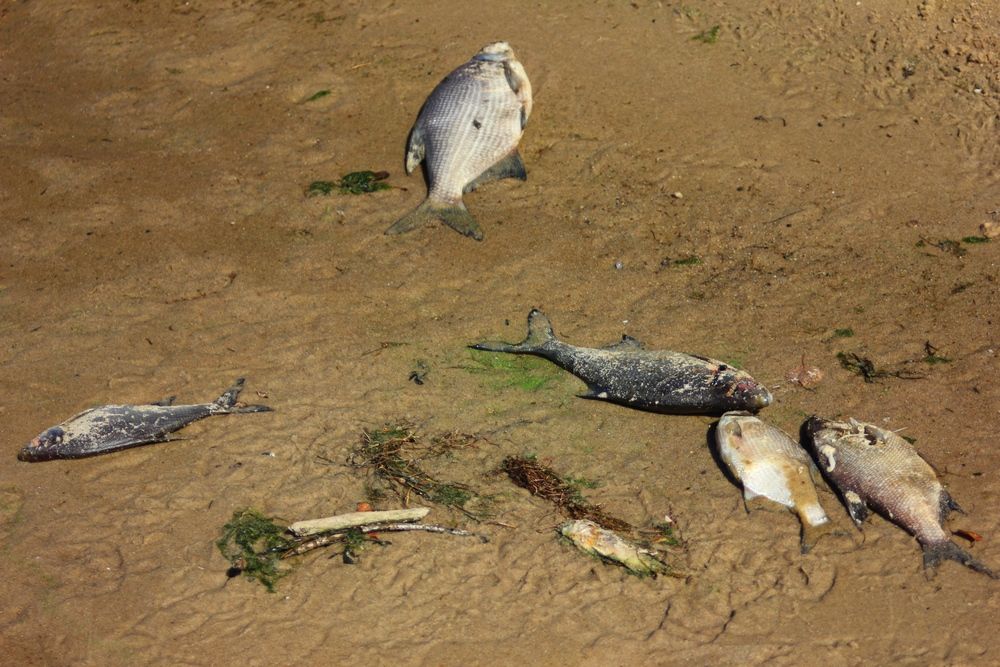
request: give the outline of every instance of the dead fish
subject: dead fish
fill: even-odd
[[[669,567],[659,559],[655,551],[641,547],[629,541],[589,520],[576,520],[560,526],[560,533],[580,549],[585,552],[622,565],[632,572],[641,576],[668,573]]]
[[[429,190],[426,200],[416,209],[393,224],[385,233],[396,234],[410,231],[434,220],[440,220],[457,231],[478,240],[484,238],[479,224],[467,210],[462,199],[463,194],[486,182],[506,178],[526,179],[527,175],[517,147],[532,109],[532,91],[526,72],[508,43],[500,41],[484,46],[472,59],[449,74],[432,92],[424,104],[409,135],[405,165],[408,175],[421,163],[425,162]]]
[[[22,461],[35,462],[56,459],[81,458],[141,445],[169,441],[169,434],[195,421],[214,415],[271,411],[270,407],[262,405],[240,405],[237,400],[245,381],[240,377],[228,390],[212,403],[189,405],[172,405],[173,398],[157,403],[138,405],[109,405],[88,409],[60,424],[44,431],[21,449],[17,458]]]
[[[622,341],[609,347],[600,349],[577,347],[556,339],[550,320],[536,308],[528,314],[528,337],[518,345],[482,342],[471,346],[474,350],[537,355],[549,360],[583,380],[588,386],[588,391],[581,397],[605,400],[626,406],[656,412],[676,414],[718,414],[735,410],[748,410],[754,412],[770,404],[772,398],[770,392],[747,373],[710,358],[663,350],[646,350],[640,342],[628,336],[623,336]]]
[[[819,501],[814,480],[819,478],[819,473],[806,451],[786,433],[744,412],[732,412],[724,414],[716,426],[716,441],[720,457],[743,486],[745,503],[749,512],[752,501],[763,498],[784,506],[798,515],[802,526],[801,541],[801,553],[807,553],[820,537],[830,532],[832,524]]]
[[[951,511],[961,509],[939,482],[932,467],[917,454],[912,445],[894,432],[852,419],[847,422],[827,420],[813,416],[806,423],[809,445],[823,474],[839,492],[853,520],[860,527],[872,508],[913,535],[922,547],[925,570],[932,571],[944,559],[954,560],[978,572],[997,578],[991,570],[950,540],[942,524]]]

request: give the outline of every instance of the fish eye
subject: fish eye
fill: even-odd
[[[56,427],[48,430],[44,434],[40,439],[43,443],[43,444],[58,445],[62,444],[65,436],[65,431],[60,428]]]

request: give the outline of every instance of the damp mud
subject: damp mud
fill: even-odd
[[[945,525],[978,561],[1000,568],[1000,321],[1000,166],[1000,5],[939,0],[817,3],[784,0],[602,3],[320,2],[52,2],[0,4],[0,549],[0,645],[10,665],[528,664],[998,664],[1000,586],[951,561],[928,580],[914,538],[877,515],[859,532],[828,488],[818,495],[841,537],[800,554],[798,522],[783,509],[750,513],[709,447],[710,417],[658,415],[580,398],[584,383],[543,360],[483,354],[466,348],[480,340],[520,340],[530,308],[546,311],[564,339],[596,346],[631,336],[656,349],[685,350],[747,370],[775,396],[760,418],[792,435],[812,413],[902,429],[966,512]],[[247,507],[288,522],[352,511],[366,496],[366,475],[349,461],[362,433],[402,422],[422,433],[474,433],[477,444],[413,463],[428,475],[490,497],[491,518],[478,524],[448,506],[434,505],[427,521],[489,534],[489,543],[413,532],[349,565],[321,548],[302,556],[273,592],[246,578],[230,579],[216,540],[235,512]],[[464,199],[488,234],[478,243],[437,224],[392,237],[383,230],[425,198],[425,181],[402,170],[407,134],[433,86],[487,43],[509,41],[531,79],[535,105],[519,147],[529,178],[486,183]],[[266,417],[202,420],[183,429],[180,440],[74,461],[19,463],[16,452],[44,428],[92,406],[213,395],[235,376],[248,378],[243,400],[274,408]],[[535,457],[560,473],[596,482],[586,500],[639,529],[668,522],[683,536],[682,577],[638,578],[558,542],[558,510],[495,471],[508,456]],[[389,188],[353,194],[341,179],[368,171]],[[395,493],[376,510],[405,505]]]

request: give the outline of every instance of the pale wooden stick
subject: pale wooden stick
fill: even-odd
[[[417,521],[423,518],[431,511],[425,506],[405,509],[384,511],[354,512],[318,519],[301,521],[288,525],[288,530],[298,536],[305,536],[357,527],[368,524]]]
[[[483,544],[489,541],[486,536],[459,529],[450,528],[436,525],[408,523],[379,523],[354,526],[359,532],[366,534],[380,532],[419,531],[448,534],[459,536],[477,536]],[[300,543],[294,547],[281,554],[280,558],[284,559],[302,554],[310,551],[344,539],[346,533],[338,532],[318,536]],[[369,511],[363,514],[371,514]]]

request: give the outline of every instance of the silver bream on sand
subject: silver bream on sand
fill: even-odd
[[[838,491],[853,520],[860,527],[872,508],[913,535],[922,547],[925,568],[930,572],[944,559],[954,560],[978,572],[997,578],[995,573],[951,540],[942,525],[951,511],[961,509],[939,482],[933,469],[914,449],[910,443],[892,431],[852,419],[845,421],[828,420],[813,416],[806,422],[807,441],[822,473]]]
[[[193,422],[210,416],[241,413],[254,413],[271,411],[270,407],[262,405],[243,405],[237,401],[245,380],[239,377],[231,387],[212,403],[185,405],[172,405],[173,398],[160,403],[137,405],[107,405],[88,409],[54,427],[48,428],[20,450],[18,459],[29,462],[87,457],[136,446],[169,441],[169,434]]]
[[[748,511],[761,499],[782,505],[798,515],[801,522],[801,550],[806,554],[821,536],[830,532],[832,524],[820,503],[814,481],[820,479],[820,474],[807,452],[794,440],[784,432],[744,412],[731,412],[724,414],[716,426],[715,438],[720,457],[743,487],[745,503]]]
[[[386,233],[397,234],[409,231],[435,220],[440,220],[460,233],[478,240],[484,238],[480,226],[465,207],[462,196],[484,182],[508,178],[526,179],[526,172],[517,148],[532,109],[532,91],[526,72],[507,42],[500,41],[486,45],[469,61],[450,73],[432,92],[424,104],[410,133],[406,152],[405,167],[408,174],[424,161],[428,180],[428,196],[421,205],[391,226]]]
[[[517,344],[483,342],[472,345],[473,349],[497,352],[535,355],[548,359],[586,382],[588,390],[582,397],[605,400],[634,408],[656,412],[678,414],[719,414],[735,410],[756,411],[769,405],[772,399],[770,392],[747,373],[723,362],[705,357],[664,350],[647,350],[639,341],[625,335],[620,343],[604,348],[578,347],[558,340],[547,317],[536,309],[529,313],[527,339]]]

